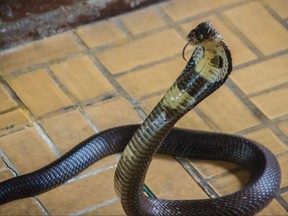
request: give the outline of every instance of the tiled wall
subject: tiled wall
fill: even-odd
[[[272,203],[257,215],[288,215],[288,173],[287,169],[288,157],[288,34],[288,9],[286,0],[260,0],[256,1],[240,0],[174,0],[155,5],[141,10],[85,26],[57,35],[0,53],[0,153],[3,159],[0,163],[0,181],[38,169],[51,162],[85,138],[97,132],[114,126],[141,122],[176,78],[185,64],[181,56],[186,34],[201,21],[210,20],[227,41],[232,52],[234,71],[225,85],[177,123],[177,126],[201,130],[221,131],[246,136],[264,144],[276,155],[281,167],[282,175],[281,189]],[[53,215],[72,214],[119,215],[124,214],[113,187],[113,176],[119,155],[113,155],[98,162],[64,185],[34,198],[29,198],[9,203],[0,207],[0,215],[32,214],[49,214]],[[246,183],[250,173],[231,163],[202,161],[166,156],[157,156],[151,166],[145,182],[157,197],[171,199],[187,199],[212,198],[233,192]]]

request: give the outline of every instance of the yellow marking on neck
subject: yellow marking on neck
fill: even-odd
[[[172,109],[177,109],[181,108],[181,104],[184,104],[186,100],[187,101],[194,101],[194,98],[188,93],[184,90],[180,90],[177,85],[172,85],[174,86],[170,89],[168,91],[164,96],[163,100],[162,101],[163,105]]]
[[[223,78],[224,75],[225,77],[225,69],[221,68],[223,69],[213,67],[211,63],[210,65],[211,59],[212,59],[217,55],[221,56],[223,59],[223,61],[226,61],[225,52],[224,48],[222,46],[218,46],[214,44],[208,43],[205,46],[204,44],[205,53],[202,58],[198,61],[198,64],[196,64],[196,69],[195,67],[196,72],[200,74],[201,76],[207,80],[212,83],[218,81]]]

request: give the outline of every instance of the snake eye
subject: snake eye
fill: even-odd
[[[204,37],[203,34],[198,34],[197,36],[198,40],[203,40]]]

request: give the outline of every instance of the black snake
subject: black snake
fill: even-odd
[[[186,113],[223,84],[232,70],[232,61],[229,49],[220,34],[212,27],[210,21],[200,24],[188,34],[189,43],[196,46],[191,58],[180,75],[151,113],[141,125],[130,125],[109,129],[93,136],[81,143],[57,160],[45,167],[30,173],[4,181],[0,185],[0,203],[2,204],[16,199],[33,196],[55,188],[80,172],[99,159],[111,154],[124,151],[116,169],[114,185],[123,207],[127,215],[220,215],[224,216],[231,215],[252,215],[259,211],[270,202],[279,188],[280,178],[280,171],[278,163],[273,154],[263,146],[247,139],[237,136],[218,133],[194,131],[182,129],[172,129],[175,123]],[[143,192],[144,180],[151,161],[156,152],[166,154],[190,158],[232,161],[249,170],[251,174],[250,181],[240,190],[232,194],[213,199],[187,200],[169,200],[146,197]]]

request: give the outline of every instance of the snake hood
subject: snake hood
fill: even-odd
[[[189,94],[190,98],[190,107],[191,109],[225,82],[232,70],[232,63],[231,54],[226,43],[223,38],[212,26],[211,22],[202,22],[187,35],[187,43],[183,50],[183,54],[188,44],[196,46],[194,51],[188,63],[176,81],[175,85],[179,92],[181,93],[185,92]]]

